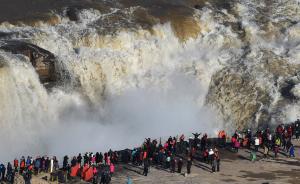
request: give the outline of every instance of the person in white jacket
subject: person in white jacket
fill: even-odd
[[[213,149],[210,149],[208,153],[208,160],[209,164],[212,164],[214,152]]]
[[[254,147],[255,145],[255,150],[257,153],[259,146],[259,138],[257,137],[255,137],[255,142]]]

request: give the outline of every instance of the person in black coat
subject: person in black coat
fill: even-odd
[[[100,152],[99,156],[99,160],[101,164],[103,161],[103,156],[102,152]]]
[[[82,161],[82,157],[80,153],[79,154],[77,157],[77,161],[81,166]]]
[[[10,171],[12,172],[7,172],[6,178],[6,182],[10,184],[13,184],[14,183],[15,173],[16,172]]]
[[[175,172],[176,162],[175,158],[173,156],[171,159],[171,173],[174,173]]]
[[[187,174],[190,174],[191,173],[191,169],[192,163],[190,156],[187,161]]]
[[[146,176],[147,176],[149,169],[149,163],[148,159],[145,159],[144,162],[144,168],[143,175]]]
[[[99,152],[96,152],[95,158],[96,158],[95,160],[97,165],[98,164],[100,163],[100,156]]]
[[[7,183],[13,183],[14,181],[14,173],[16,172],[14,172],[11,164],[10,163],[9,161],[7,165],[7,170],[6,177]]]
[[[178,164],[178,173],[181,173],[183,162],[184,161],[180,158],[178,161],[177,166]]]
[[[6,169],[4,165],[5,164],[0,164],[0,181],[5,181],[5,173]]]
[[[111,178],[109,172],[110,171],[103,171],[101,175],[101,179],[100,184],[109,184],[111,180]]]
[[[30,172],[27,168],[24,173],[23,171],[23,178],[25,182],[25,184],[31,184],[31,177],[32,179],[31,170]]]
[[[73,167],[77,164],[77,160],[75,156],[74,156],[72,160],[71,161],[71,167]]]
[[[67,155],[65,157],[64,155],[63,162],[63,169],[66,170],[67,170],[68,160],[69,159]]]

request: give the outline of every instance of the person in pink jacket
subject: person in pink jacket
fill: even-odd
[[[111,163],[110,166],[110,171],[111,177],[113,175],[115,171],[115,167],[113,163]]]
[[[96,163],[96,157],[93,155],[91,159],[92,166],[93,165],[97,164]]]

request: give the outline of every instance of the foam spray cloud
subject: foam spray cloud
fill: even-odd
[[[111,95],[107,97],[101,106],[90,107],[88,102],[78,93],[66,93],[59,89],[54,90],[48,95],[45,90],[38,82],[38,77],[34,75],[32,83],[38,86],[31,86],[30,95],[36,96],[37,90],[41,92],[40,99],[25,99],[25,102],[16,94],[17,100],[31,106],[24,109],[16,109],[13,111],[16,116],[20,113],[20,120],[11,120],[11,122],[16,122],[20,124],[9,126],[2,126],[1,131],[2,149],[7,151],[1,153],[2,158],[12,159],[12,155],[21,156],[24,154],[51,154],[55,155],[74,154],[78,152],[91,151],[104,151],[110,148],[115,149],[123,149],[134,146],[139,146],[141,142],[145,137],[164,138],[169,135],[177,135],[181,133],[190,133],[192,130],[212,133],[218,129],[217,122],[215,115],[208,109],[201,105],[201,96],[205,93],[199,84],[199,81],[187,75],[181,76],[177,74],[173,74],[167,77],[167,82],[164,86],[158,85],[154,85],[148,88],[139,88],[129,89],[117,95]],[[37,104],[41,102],[45,103],[47,109],[41,109],[43,104]],[[23,69],[33,71],[33,69],[30,65]],[[26,77],[21,80],[29,79]],[[23,112],[27,109],[29,112]]]
[[[183,132],[188,134],[192,130],[198,131],[217,130],[216,122],[214,118],[214,114],[207,109],[199,107],[197,103],[197,88],[191,80],[187,80],[191,82],[188,86],[182,83],[173,83],[169,89],[162,90],[156,87],[149,89],[137,89],[126,91],[126,93],[119,95],[107,100],[104,108],[104,112],[78,112],[83,110],[81,106],[71,118],[69,113],[67,113],[68,117],[51,131],[46,137],[49,151],[54,154],[75,153],[79,151],[89,151],[106,150],[110,148],[115,149],[120,149],[129,148],[133,146],[139,146],[142,140],[147,137],[152,137],[157,138],[161,137],[165,138],[169,135],[178,135]],[[98,113],[102,113],[102,116],[94,115]]]
[[[217,114],[204,104],[211,76],[220,67],[221,63],[232,59],[239,51],[236,46],[223,48],[229,41],[239,43],[230,29],[215,29],[220,25],[213,23],[205,26],[215,31],[207,31],[195,38],[182,43],[175,35],[169,23],[152,27],[156,34],[151,34],[147,31],[142,29],[134,32],[122,31],[112,37],[102,36],[103,40],[108,39],[107,44],[99,43],[99,38],[88,47],[80,46],[73,50],[74,44],[83,41],[76,37],[83,31],[90,31],[88,39],[93,39],[97,34],[93,34],[94,28],[86,27],[85,18],[80,25],[65,21],[54,27],[44,26],[39,28],[11,26],[1,26],[5,32],[18,31],[24,37],[31,36],[31,41],[41,47],[46,48],[57,56],[59,67],[70,73],[68,83],[52,88],[49,92],[45,89],[27,58],[1,51],[1,66],[0,70],[1,80],[0,94],[1,116],[0,131],[1,147],[5,152],[0,152],[0,159],[11,159],[15,156],[45,154],[55,155],[74,154],[87,151],[104,151],[109,148],[116,149],[122,149],[134,146],[139,146],[144,137],[152,137],[156,138],[194,131],[206,132],[212,134],[222,127],[222,122],[216,118]],[[82,11],[97,17],[99,12],[90,11]],[[210,18],[209,11],[203,17]],[[87,22],[95,19],[87,19]]]
[[[56,58],[56,69],[64,78],[57,85],[50,89],[45,89],[33,67],[26,57],[6,52],[0,50],[0,159],[11,160],[14,156],[45,154],[55,155],[74,154],[87,151],[104,151],[109,148],[120,149],[139,145],[145,137],[161,137],[194,131],[206,132],[213,135],[216,130],[225,127],[228,131],[238,127],[256,127],[262,124],[291,121],[298,116],[299,102],[295,99],[288,99],[293,95],[299,97],[299,38],[299,6],[297,1],[277,1],[234,0],[225,7],[217,0],[201,5],[199,10],[191,9],[190,5],[178,6],[159,1],[159,6],[166,8],[163,12],[155,8],[144,5],[119,8],[119,4],[112,8],[103,11],[91,9],[78,10],[78,16],[72,17],[77,21],[71,21],[64,13],[54,16],[53,23],[37,22],[35,26],[4,23],[0,25],[0,33],[7,39],[29,42],[53,53]],[[287,87],[292,89],[286,98],[282,92]],[[292,81],[296,85],[290,86],[286,81]]]

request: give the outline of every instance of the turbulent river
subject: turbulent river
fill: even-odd
[[[206,132],[213,136],[220,129],[231,131],[238,129],[264,127],[292,121],[299,117],[300,105],[300,23],[299,2],[295,0],[173,0],[108,0],[2,0],[0,10],[0,159],[7,159],[28,154],[53,154],[60,155],[88,151],[104,150],[109,148],[121,149],[138,145],[146,137],[161,137],[194,131]]]

